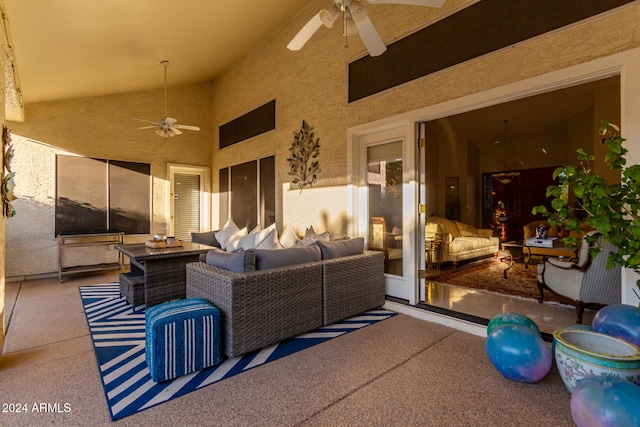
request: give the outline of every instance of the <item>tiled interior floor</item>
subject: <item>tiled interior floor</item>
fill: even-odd
[[[576,314],[574,307],[555,303],[547,303],[539,304],[537,301],[505,295],[501,295],[460,287],[431,282],[426,282],[425,303],[434,306],[487,319],[491,318],[498,314],[508,312],[515,312],[525,315],[535,321],[542,332],[552,333],[556,329],[575,324]],[[591,325],[595,311],[586,309],[583,318],[583,324]]]

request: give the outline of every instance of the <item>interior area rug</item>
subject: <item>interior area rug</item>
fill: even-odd
[[[526,269],[524,263],[516,262],[507,273],[507,278],[504,278],[503,272],[508,266],[508,262],[492,259],[476,262],[458,267],[457,271],[448,271],[428,277],[429,281],[482,290],[495,293],[537,300],[539,296],[536,275],[536,263],[531,264]],[[544,302],[561,302],[553,294],[545,290],[544,297]]]
[[[395,316],[394,312],[380,309],[372,310],[325,327],[320,328],[257,351],[241,356],[223,360],[221,364],[161,383],[156,383],[151,379],[145,356],[145,318],[144,309],[139,309],[135,314],[124,298],[120,298],[118,283],[80,287],[80,294],[95,352],[108,407],[112,421],[117,420],[191,392],[214,383],[364,327]]]

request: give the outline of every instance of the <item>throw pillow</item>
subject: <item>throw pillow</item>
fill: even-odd
[[[278,249],[283,247],[278,240],[277,230],[274,228],[256,247],[256,249]]]
[[[277,234],[276,224],[274,222],[273,224],[266,228],[261,230],[259,234],[256,238],[256,244],[254,248],[256,247],[265,240],[265,238],[269,237],[270,233],[275,230]]]
[[[364,249],[364,237],[357,237],[352,239],[331,241],[325,241],[321,240],[317,241],[317,245],[319,246],[323,260],[359,254],[363,253]]]
[[[220,244],[221,249],[226,249],[227,242],[229,238],[240,230],[238,226],[233,222],[230,218],[219,231],[214,234],[215,237]]]
[[[478,232],[476,228],[474,226],[457,221],[456,220],[456,225],[457,225],[460,236],[465,237],[476,237],[478,236]]]
[[[313,226],[311,226],[307,228],[305,232],[304,238],[311,237],[315,236],[317,234],[314,229]]]
[[[256,270],[262,270],[292,265],[317,261],[321,260],[320,248],[316,245],[310,245],[310,246],[286,248],[273,250],[261,249],[252,250],[255,254],[256,266]]]
[[[232,253],[226,252],[220,249],[212,249],[207,252],[206,259],[206,263],[212,266],[221,268],[238,273],[242,273],[251,271],[255,271],[255,254],[251,251],[243,251]]]
[[[193,243],[197,243],[215,247],[220,247],[220,243],[218,241],[215,236],[216,231],[209,231],[203,232],[198,233],[194,232],[191,233],[191,240]]]
[[[262,230],[260,225],[258,225],[245,236],[241,238],[238,245],[241,249],[245,250],[254,249],[259,242],[260,234]]]
[[[295,245],[296,246],[307,246],[312,244],[320,240],[327,241],[331,240],[330,239],[330,235],[328,231],[318,234],[308,237],[306,237],[298,241]]]
[[[280,237],[280,243],[283,247],[288,248],[293,246],[300,240],[296,233],[292,223],[289,223],[282,233]]]
[[[240,249],[240,242],[243,237],[247,236],[248,232],[247,231],[247,227],[243,227],[243,228],[231,236],[227,241],[225,250],[229,252],[234,252]]]

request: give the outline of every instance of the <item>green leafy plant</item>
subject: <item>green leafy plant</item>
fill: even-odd
[[[288,174],[294,176],[292,183],[297,185],[302,193],[303,188],[307,186],[312,187],[317,180],[317,175],[320,171],[319,162],[315,160],[318,156],[320,147],[319,138],[314,139],[313,128],[303,119],[301,128],[299,132],[294,132],[294,141],[291,147],[289,148],[290,156],[287,160],[289,162],[290,170]]]
[[[543,205],[534,207],[531,213],[546,216],[551,225],[563,226],[566,230],[577,232],[563,239],[566,246],[577,247],[580,230],[580,217],[589,226],[594,228],[602,235],[605,242],[610,242],[618,248],[618,252],[611,252],[607,261],[607,269],[618,265],[640,273],[640,165],[626,166],[625,154],[629,151],[623,147],[624,138],[619,135],[619,127],[604,120],[599,132],[605,139],[604,143],[608,150],[604,160],[609,169],[621,172],[621,183],[611,183],[594,172],[592,166],[595,157],[581,148],[577,150],[579,165],[570,165],[557,168],[553,174],[553,178],[558,180],[558,185],[548,187],[546,195],[552,198],[550,211]],[[601,250],[596,243],[597,235],[589,240],[590,252],[595,257]],[[636,284],[640,289],[640,279]]]

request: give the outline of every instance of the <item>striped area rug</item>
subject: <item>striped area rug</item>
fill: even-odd
[[[266,348],[237,357],[225,360],[219,365],[201,370],[166,382],[156,383],[152,382],[145,358],[145,316],[143,308],[134,314],[125,299],[119,297],[119,284],[106,284],[81,287],[80,293],[92,340],[111,418],[114,421],[162,403],[251,369],[388,318],[393,316],[397,313],[384,310],[373,310],[281,342]]]

